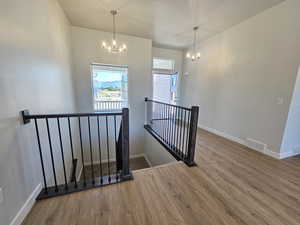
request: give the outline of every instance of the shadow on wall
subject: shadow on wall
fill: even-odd
[[[300,66],[298,72],[298,73],[296,81],[292,98],[289,111],[288,117],[283,137],[283,140],[280,152],[281,152],[282,155],[291,156],[295,155],[300,154]]]

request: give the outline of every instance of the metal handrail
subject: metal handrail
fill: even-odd
[[[29,112],[28,110],[24,110],[22,111],[22,115],[24,122],[24,123],[28,123],[24,121],[29,121],[32,119],[36,119],[55,118],[59,118],[78,117],[85,117],[89,116],[92,117],[103,116],[107,116],[122,115],[122,113],[121,111],[117,112],[102,112],[84,113],[71,113],[53,114],[29,114]]]
[[[183,109],[186,110],[191,111],[191,108],[189,108],[177,105],[167,103],[159,101],[146,98],[145,99],[146,103],[147,101],[156,103],[164,105],[171,106],[177,108]]]
[[[193,106],[190,108],[185,107],[162,102],[145,98],[145,117],[146,115],[145,124],[145,129],[161,144],[165,147],[167,151],[173,155],[175,159],[184,161],[188,166],[194,166],[196,165],[194,161],[196,141],[197,127],[199,110],[199,106]]]

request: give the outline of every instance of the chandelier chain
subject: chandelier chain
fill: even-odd
[[[113,40],[116,40],[116,33],[115,35],[116,31],[115,18],[115,14],[113,13],[112,12],[113,16]]]

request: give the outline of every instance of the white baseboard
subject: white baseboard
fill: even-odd
[[[205,130],[215,134],[217,135],[238,143],[246,146],[246,142],[245,141],[241,139],[225,133],[212,128],[207,127],[202,125],[199,125],[198,127]]]
[[[32,208],[35,202],[37,197],[42,189],[42,185],[40,184],[37,185],[37,186],[28,198],[17,214],[11,222],[10,225],[21,225],[23,221],[28,214]]]
[[[297,155],[300,153],[292,152],[287,152],[279,153],[271,150],[267,148],[267,146],[263,149],[256,149],[252,147],[254,146],[249,146],[247,143],[247,141],[242,139],[225,133],[226,132],[219,131],[215,129],[211,128],[201,125],[198,126],[198,127],[209,132],[213,133],[217,135],[225,138],[234,142],[236,142],[249,148],[256,151],[260,152],[264,154],[272,157],[278,159],[282,159]]]
[[[283,152],[281,153],[280,154],[280,159],[288,158],[299,154],[300,153],[290,152]]]
[[[150,167],[153,167],[151,162],[145,153],[144,155],[143,153],[143,156]]]
[[[293,147],[295,148],[291,150],[293,151],[282,152],[280,156],[281,158],[282,159],[295,156],[300,154],[300,146],[295,146],[297,147]]]

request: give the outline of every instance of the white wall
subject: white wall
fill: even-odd
[[[180,83],[182,75],[183,69],[183,51],[179,50],[167,49],[155,47],[153,47],[152,50],[153,59],[154,58],[169,59],[174,60],[175,64],[175,72],[179,72],[178,85],[177,96],[179,102],[180,100]]]
[[[299,18],[300,0],[288,0],[263,12],[199,45],[202,56],[198,64],[185,61],[185,70],[191,74],[183,77],[182,86],[183,102],[189,105],[200,105],[199,125],[239,141],[244,144],[250,145],[268,154],[279,157],[282,138],[288,113],[300,59],[300,27]]]
[[[281,154],[287,156],[291,155],[300,154],[300,67],[298,73],[298,74],[294,90],[294,92],[291,103],[288,118],[286,125],[282,144],[281,149]]]
[[[144,98],[151,95],[152,85],[151,75],[152,61],[152,40],[123,35],[118,35],[119,40],[127,44],[128,50],[126,53],[118,55],[109,53],[105,50],[101,48],[101,44],[104,39],[108,41],[112,39],[111,33],[77,27],[72,27],[72,40],[73,54],[74,76],[74,81],[77,104],[78,111],[83,112],[93,111],[92,98],[91,80],[90,63],[99,63],[119,65],[128,65],[128,93],[130,113],[130,154],[139,154],[143,153],[144,135],[143,129],[144,121]]]
[[[150,162],[151,166],[157,166],[177,161],[158,141],[146,130],[144,130],[145,134],[145,141],[144,148],[145,152],[144,153],[146,156],[148,161]]]
[[[11,0],[7,1],[0,1],[0,99],[1,105],[0,114],[0,186],[3,190],[4,199],[0,206],[0,225],[9,225],[34,189],[42,181],[38,151],[33,123],[21,126],[19,112],[24,109],[29,109],[31,113],[74,112],[74,104],[71,71],[70,34],[69,23],[57,2],[53,0],[30,0],[24,1]]]

